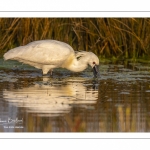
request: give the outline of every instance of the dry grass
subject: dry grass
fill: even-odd
[[[0,21],[0,54],[3,55],[7,51],[12,48],[20,45],[24,45],[32,41],[46,39],[53,39],[63,41],[71,45],[75,50],[79,50],[92,51],[100,56],[107,57],[113,57],[111,56],[126,58],[138,58],[144,56],[150,56],[150,19],[146,18],[1,18]]]

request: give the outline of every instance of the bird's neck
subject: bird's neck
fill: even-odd
[[[73,55],[73,57],[67,60],[66,61],[66,65],[63,67],[71,71],[76,72],[80,72],[84,70],[88,67],[88,63],[87,63],[83,61],[82,62],[82,58],[81,60],[77,60]]]

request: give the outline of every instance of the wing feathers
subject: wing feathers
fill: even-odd
[[[21,46],[13,49],[7,52],[4,56],[5,61],[6,60],[9,59],[20,60],[21,62],[21,58],[24,61],[29,61],[33,62],[47,65],[51,64],[55,64],[56,65],[62,63],[72,54],[74,54],[74,49],[73,51],[72,47],[65,43],[53,40],[40,40],[42,41],[38,41],[32,42],[24,46]]]

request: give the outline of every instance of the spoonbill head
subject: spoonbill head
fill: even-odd
[[[93,69],[94,78],[99,76],[99,67],[98,69],[99,64],[99,60],[97,56],[93,53],[92,52],[80,51],[74,51],[72,47],[66,43],[54,40],[41,40],[39,41],[35,41],[28,44],[24,46],[20,46],[10,50],[4,54],[4,60],[9,60],[9,59],[18,61],[32,66],[39,69],[42,69],[43,73],[43,74],[47,74],[50,70],[52,74],[52,69],[62,67],[74,72],[80,72],[84,70],[90,65]]]

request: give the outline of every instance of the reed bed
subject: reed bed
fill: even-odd
[[[121,58],[125,59],[132,58],[143,58],[145,59],[150,57],[150,18],[0,18],[0,54],[1,56],[8,50],[17,46],[24,45],[35,40],[50,39],[60,40],[69,44],[76,50],[80,50],[91,51],[98,55],[101,58],[113,58],[117,59]]]

